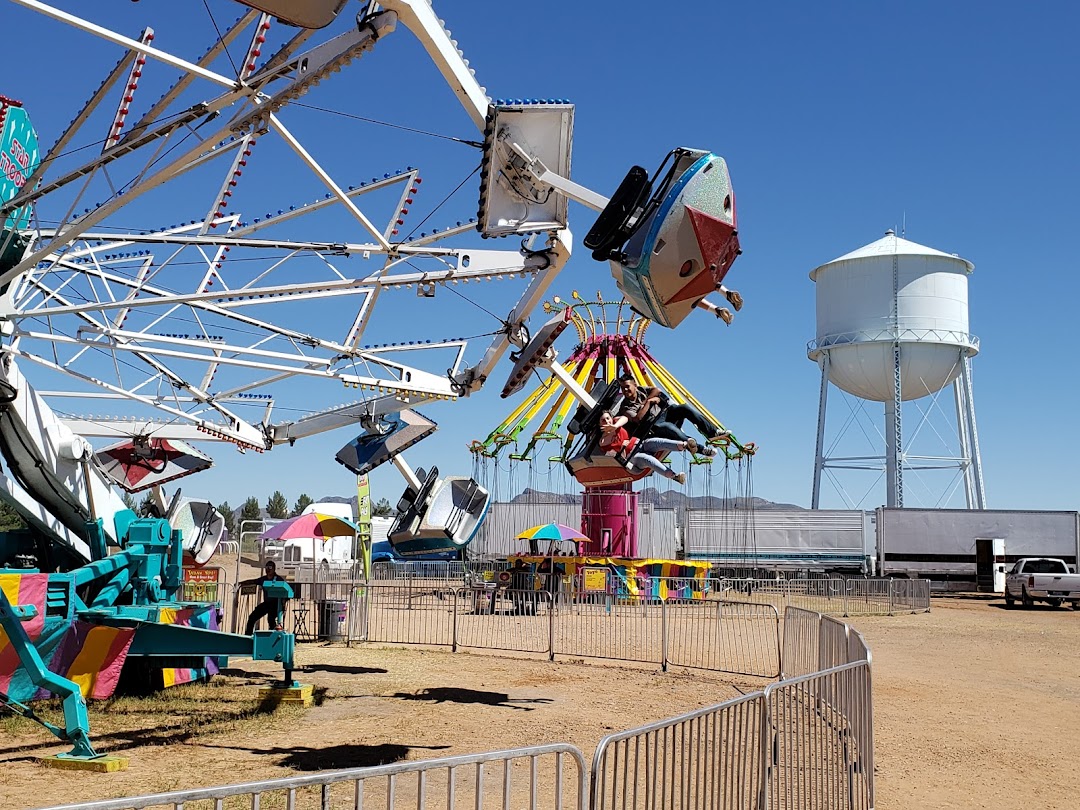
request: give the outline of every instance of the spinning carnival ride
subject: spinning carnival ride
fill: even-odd
[[[104,40],[119,58],[96,89],[87,89],[50,149],[41,153],[26,110],[11,99],[0,100],[0,456],[0,496],[28,526],[0,537],[0,701],[36,719],[27,702],[47,692],[64,698],[64,727],[44,723],[57,737],[74,743],[69,759],[93,759],[84,700],[111,694],[122,671],[143,665],[161,685],[205,676],[227,655],[280,660],[290,687],[294,638],[275,629],[243,637],[217,632],[217,606],[180,601],[182,567],[207,563],[221,538],[223,521],[208,502],[165,495],[161,484],[209,467],[213,459],[190,443],[217,442],[259,454],[337,428],[364,430],[337,458],[358,473],[390,460],[407,480],[391,540],[404,554],[461,548],[472,537],[488,509],[489,493],[474,479],[413,471],[400,454],[435,429],[412,407],[467,397],[483,386],[507,350],[528,348],[527,319],[570,256],[567,204],[572,199],[601,212],[584,242],[610,269],[633,309],[663,325],[677,326],[696,306],[730,320],[730,314],[704,298],[722,282],[738,251],[733,194],[724,160],[706,151],[676,148],[652,175],[635,166],[610,200],[570,181],[574,106],[564,101],[491,101],[428,0],[355,4],[355,19],[342,0],[250,0],[232,25],[219,25],[206,5],[211,48],[195,60],[160,49],[170,23],[191,30],[185,3],[134,11],[165,15],[167,25],[131,36],[107,28],[41,0],[7,0],[6,17],[32,41],[48,42],[61,29],[81,68],[56,93],[76,88]],[[438,176],[450,190],[413,228],[423,179],[415,168],[390,169],[392,141],[320,162],[341,140],[336,129],[310,120],[315,112],[359,117],[300,101],[334,102],[324,83],[386,41],[401,26],[414,34],[484,140],[448,138],[456,148],[481,150],[478,222],[441,209],[477,170],[470,162],[456,188],[440,163]],[[522,281],[516,297],[444,295],[457,285],[484,280]],[[490,332],[466,337],[439,335],[435,323],[475,321],[475,308],[494,313]],[[126,507],[117,490],[153,492],[161,517],[139,519]],[[524,240],[512,250],[449,246],[473,231]],[[313,410],[313,387],[327,383],[361,396]],[[467,364],[465,355],[475,337],[490,338],[480,357]],[[385,300],[413,288],[411,303]],[[242,7],[218,0],[218,13]],[[352,84],[350,100],[367,85]]]
[[[570,305],[557,298],[544,304],[544,311],[555,314],[519,356],[516,368],[503,392],[504,398],[521,389],[535,367],[549,368],[552,374],[530,393],[483,441],[473,441],[469,448],[477,460],[478,477],[487,483],[496,476],[499,463],[565,466],[582,487],[581,530],[590,539],[581,550],[585,556],[638,557],[638,496],[632,485],[652,473],[628,471],[623,459],[602,454],[595,445],[600,412],[611,410],[620,395],[617,380],[628,373],[642,389],[657,388],[671,405],[690,405],[700,413],[716,437],[708,443],[713,450],[690,454],[690,467],[702,469],[700,493],[691,476],[690,494],[711,498],[713,477],[724,476],[723,495],[731,495],[730,478],[734,471],[738,496],[748,492],[755,444],[741,442],[651,354],[643,339],[652,321],[630,311],[625,302],[585,301],[574,291]],[[566,361],[559,364],[552,348],[558,336],[572,324],[578,343]],[[650,424],[641,424],[632,430],[640,439],[649,435]],[[535,489],[536,479],[530,475],[530,489]]]

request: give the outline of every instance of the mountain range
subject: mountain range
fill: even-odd
[[[741,509],[757,511],[779,509],[803,509],[804,507],[789,503],[773,502],[763,498],[742,496],[726,498],[714,496],[689,496],[678,490],[661,490],[651,487],[646,487],[639,492],[639,503],[648,504],[656,508],[681,510],[686,509],[703,509],[720,510]],[[567,503],[578,504],[581,500],[581,495],[572,493],[554,493],[527,488],[522,492],[511,499],[510,503]],[[320,503],[350,504],[354,515],[357,509],[357,496],[350,497],[338,496],[324,496],[316,501]],[[239,515],[239,508],[235,513]]]

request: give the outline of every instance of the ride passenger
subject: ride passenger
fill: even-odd
[[[609,456],[623,455],[626,460],[626,468],[634,474],[650,470],[668,479],[673,480],[680,484],[686,484],[686,476],[684,472],[677,473],[668,465],[657,458],[654,454],[689,449],[689,442],[659,437],[653,437],[640,441],[629,436],[625,428],[618,426],[609,412],[602,412],[600,420],[600,434],[598,445],[600,451]]]
[[[701,445],[682,430],[683,423],[688,420],[695,426],[707,442],[722,435],[721,431],[711,424],[699,410],[688,404],[667,404],[658,388],[653,387],[646,391],[639,386],[632,375],[624,374],[619,380],[621,396],[613,412],[615,427],[622,428],[644,421],[653,421],[650,436],[674,440],[684,443],[691,453],[712,457],[717,454],[716,448],[707,444]]]
[[[252,612],[248,618],[244,635],[252,635],[260,619],[264,617],[269,617],[270,629],[281,629],[281,622],[284,611],[284,600],[276,598],[266,598],[264,593],[264,599]],[[270,581],[286,581],[285,578],[276,573],[276,563],[268,560],[265,567],[263,576],[240,582],[240,585],[258,585],[261,590],[263,582]]]

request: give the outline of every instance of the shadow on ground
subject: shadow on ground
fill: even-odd
[[[434,751],[446,750],[450,746],[411,746],[396,744],[364,745],[359,744],[342,744],[318,748],[303,746],[291,748],[270,748],[262,749],[251,747],[212,745],[207,747],[248,752],[260,756],[276,757],[275,765],[302,771],[316,771],[379,766],[405,760],[412,749]]]
[[[316,673],[320,672],[325,673],[348,674],[386,674],[388,670],[383,668],[326,664],[313,664],[302,667],[303,673]]]
[[[529,711],[534,710],[534,706],[515,705],[519,704],[551,704],[553,700],[546,698],[510,698],[508,694],[451,687],[436,687],[424,689],[415,693],[397,693],[391,696],[404,700],[429,701],[438,703],[449,702],[465,704],[480,704]]]
[[[244,703],[234,706],[218,703],[214,705],[212,716],[190,711],[182,718],[166,723],[160,723],[161,709],[151,701],[147,701],[145,711],[133,711],[129,708],[123,713],[130,717],[145,716],[148,725],[143,727],[99,733],[93,732],[93,744],[98,753],[115,753],[147,746],[161,746],[188,742],[200,735],[205,735],[220,729],[231,727],[234,723],[273,713],[281,704],[269,698],[252,705]],[[62,744],[66,744],[43,732],[40,741],[0,749],[0,762],[12,762],[31,759],[38,755],[8,758],[8,754],[30,754]]]

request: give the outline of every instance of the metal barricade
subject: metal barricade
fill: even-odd
[[[401,583],[374,582],[352,586],[363,589],[366,634],[363,639],[369,642],[376,642],[433,645],[455,647],[454,628],[459,589],[441,584],[417,580],[407,580]]]
[[[663,602],[666,646],[664,666],[674,665],[761,677],[777,677],[780,673],[780,615],[772,604],[742,602],[673,600]]]
[[[770,604],[721,601],[705,590],[690,591],[677,582],[650,583],[651,591],[634,594],[573,590],[557,591],[497,587],[493,582],[453,588],[422,580],[401,580],[352,584],[348,639],[388,643],[419,644],[544,653],[553,659],[557,656],[603,658],[656,664],[664,669],[674,665],[765,677],[778,676],[781,653],[778,611]]]
[[[790,606],[823,613],[844,616],[867,615],[891,615],[896,612],[928,612],[930,608],[929,581],[886,578],[858,578],[820,577],[791,579],[736,579],[722,578],[715,581],[715,589],[726,601],[743,601],[766,602],[772,604],[780,611]]]
[[[139,797],[65,805],[42,810],[208,810],[242,806],[251,808],[270,807],[292,810],[329,810],[335,808],[394,810],[430,807],[467,810],[516,810],[525,806],[533,810],[587,810],[586,760],[576,747],[565,744],[551,744],[519,749],[314,774],[220,787],[173,792]]]
[[[565,595],[553,619],[551,656],[561,655],[601,658],[663,664],[666,639],[664,632],[663,602],[643,600],[630,601],[609,593],[573,591]]]
[[[174,810],[223,810],[231,799],[252,807],[283,807],[296,810],[375,806],[389,810],[416,807],[552,810],[728,810],[787,810],[820,809],[872,810],[874,802],[871,655],[861,634],[840,620],[795,606],[784,612],[782,656],[777,666],[784,679],[752,694],[602,739],[596,751],[588,786],[584,758],[575,746],[559,744],[148,796],[71,805],[50,810],[140,810],[170,807]],[[580,622],[592,621],[599,629],[567,654],[650,658],[626,639],[630,633],[661,633],[661,661],[676,663],[682,649],[703,651],[714,639],[699,628],[723,626],[728,619],[776,627],[773,605],[691,598],[640,599],[631,604],[608,593],[609,601],[558,602],[542,591],[496,593],[494,607],[474,614],[467,609],[469,588],[419,592],[396,583],[350,583],[350,606],[363,605],[370,639],[520,649],[542,645],[521,628],[547,626],[551,654],[569,637]],[[684,665],[719,666],[731,659],[703,659]],[[751,661],[757,653],[735,656]]]
[[[636,729],[608,736],[599,743],[593,759],[590,794],[592,810],[660,810],[665,807],[686,810],[731,810],[755,808],[763,789],[765,747],[763,743],[764,693],[757,693]]]
[[[454,621],[454,647],[463,646],[473,648],[542,653],[551,653],[551,629],[554,616],[552,595],[544,591],[501,588],[469,588],[459,590]]]
[[[789,607],[784,611],[783,622],[782,666],[781,679],[799,676],[817,671],[820,654],[819,631],[821,620],[821,614],[799,608]]]
[[[816,673],[772,684],[764,690],[766,733],[762,735],[762,755],[768,764],[763,799],[759,806],[777,810],[803,810],[810,807],[825,810],[872,810],[874,803],[873,739],[870,665],[868,661],[857,661]]]

